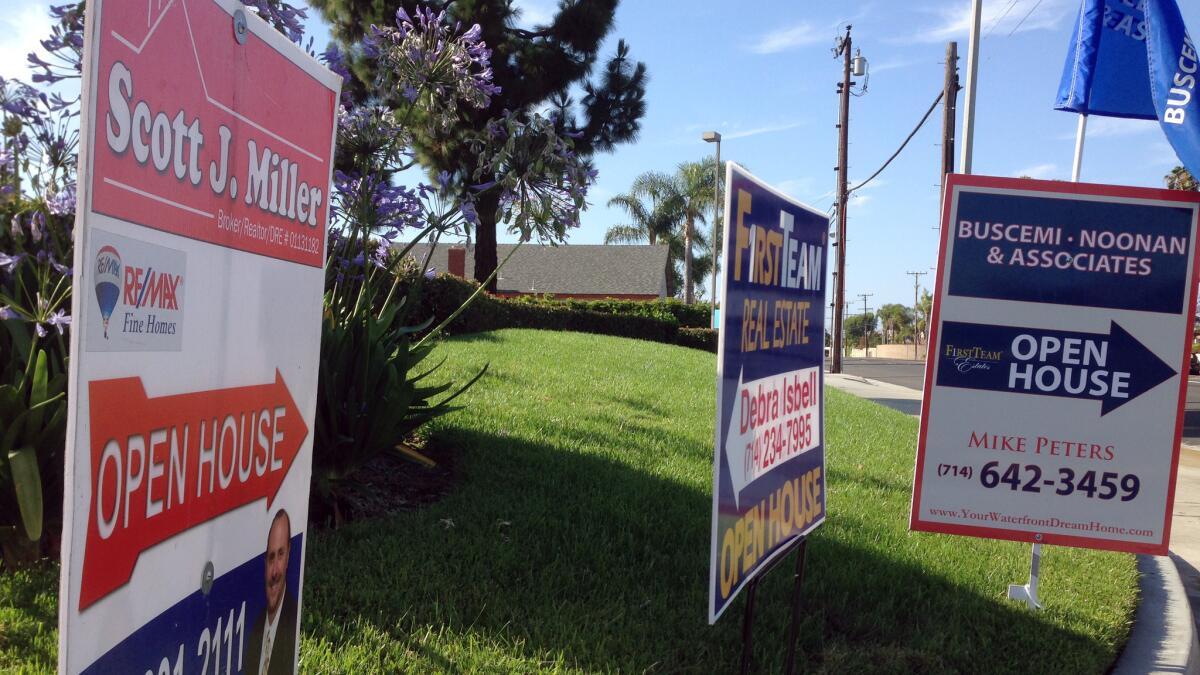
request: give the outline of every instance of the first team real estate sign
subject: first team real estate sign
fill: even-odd
[[[725,217],[727,224],[724,252],[723,307],[718,349],[717,418],[714,459],[709,621],[713,624],[742,588],[825,520],[823,369],[824,306],[828,216],[783,195],[730,161],[727,165]]]
[[[1085,184],[953,175],[948,181],[910,526],[918,530],[1155,554],[1167,553],[1186,392],[1197,284],[1197,220],[1200,198],[1196,193]]]
[[[74,286],[60,619],[59,670],[68,673],[246,673],[295,671],[317,382],[329,184],[340,79],[234,0],[89,0],[87,4]]]

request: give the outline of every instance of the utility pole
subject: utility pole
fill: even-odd
[[[927,272],[916,272],[910,271],[905,273],[914,276],[914,324],[913,328],[914,350],[914,359],[919,359],[919,335],[917,329],[917,320],[920,314],[919,307],[919,281],[920,277],[929,273]]]
[[[841,98],[838,129],[839,135],[836,197],[837,209],[836,255],[834,313],[833,343],[831,373],[842,373],[843,325],[842,319],[845,296],[846,225],[848,193],[847,179],[848,159],[848,125],[851,78],[851,26],[847,24],[845,36],[838,40],[834,55],[843,57],[843,77],[838,89]]]
[[[863,339],[864,347],[864,356],[869,357],[869,336],[871,331],[866,321],[868,312],[867,299],[874,294],[858,294],[858,297],[862,298],[863,304],[863,331],[864,335]]]
[[[941,179],[942,195],[944,199],[945,180],[947,175],[954,172],[954,158],[957,94],[959,90],[957,64],[957,43],[953,41],[947,43],[945,67],[945,76],[943,97],[942,148]]]

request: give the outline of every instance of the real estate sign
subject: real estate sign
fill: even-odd
[[[59,672],[203,673],[295,670],[319,355],[321,298],[334,132],[340,79],[234,0],[90,0],[87,5],[74,288],[60,614]]]
[[[1197,288],[1197,222],[1200,194],[1163,190],[954,175],[947,185],[911,516],[911,529],[1034,542],[1158,554],[1167,553]]]
[[[828,216],[781,194],[730,161],[726,176],[723,308],[719,335],[709,620],[714,623],[738,592],[793,542],[809,533],[825,519],[823,368],[824,320]]]

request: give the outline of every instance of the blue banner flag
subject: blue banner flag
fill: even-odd
[[[1198,59],[1195,46],[1188,35],[1175,0],[1083,0],[1064,67],[1055,108],[1082,114],[1158,120],[1180,160],[1194,174],[1200,171],[1200,112],[1194,102],[1198,75]]]
[[[1073,32],[1054,109],[1079,113],[1140,119],[1158,119],[1149,86],[1145,84],[1148,71],[1146,42],[1147,24],[1142,2],[1138,0],[1083,0]]]
[[[1168,139],[1182,163],[1195,176],[1200,170],[1200,114],[1195,101],[1198,59],[1195,45],[1188,35],[1175,0],[1145,0],[1147,32],[1147,53],[1152,94],[1157,115]]]

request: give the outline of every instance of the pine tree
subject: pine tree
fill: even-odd
[[[412,15],[418,6],[447,11],[448,17],[465,25],[479,24],[486,44],[492,49],[493,81],[501,90],[486,108],[469,112],[463,127],[417,134],[413,144],[422,165],[433,175],[446,170],[462,192],[474,184],[488,183],[492,177],[472,174],[484,144],[489,142],[486,123],[508,111],[527,114],[547,104],[557,114],[557,125],[575,138],[575,152],[584,157],[612,150],[616,145],[636,139],[645,109],[646,67],[629,59],[629,49],[623,40],[597,77],[592,77],[601,44],[612,28],[618,0],[564,0],[549,23],[529,31],[515,27],[519,12],[511,0],[456,0],[418,3],[411,0],[313,0],[313,4],[331,24],[333,35],[351,54],[372,25],[392,24],[400,6]],[[494,189],[477,195],[478,224],[475,229],[475,279],[484,281],[497,266],[496,244],[499,196]],[[366,84],[376,80],[362,58],[352,68],[358,80],[350,89],[359,97],[373,96],[400,108],[404,100],[395,92],[375,92]],[[568,94],[573,86],[581,87],[584,95],[577,103]]]

